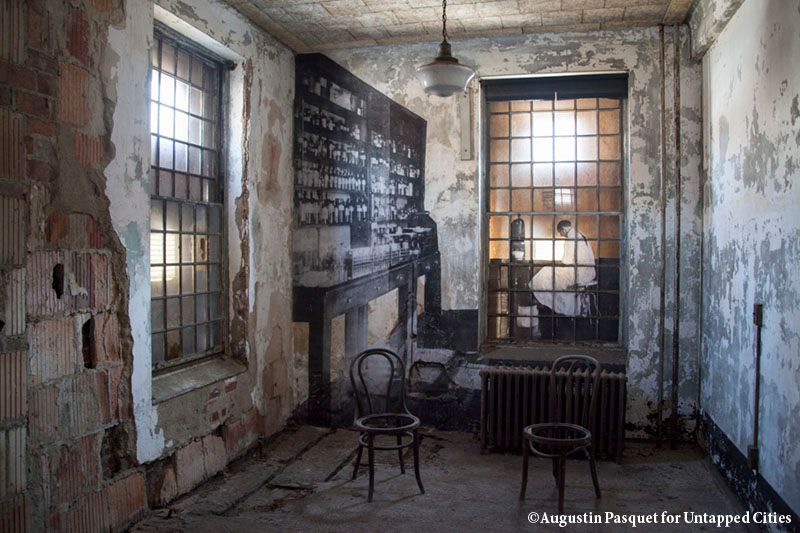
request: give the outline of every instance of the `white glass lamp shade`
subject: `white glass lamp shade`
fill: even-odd
[[[439,55],[433,62],[416,67],[417,77],[423,86],[426,93],[442,97],[448,97],[456,93],[465,91],[467,85],[475,75],[475,71],[471,68],[461,64],[450,54],[450,44],[444,40],[440,45]]]

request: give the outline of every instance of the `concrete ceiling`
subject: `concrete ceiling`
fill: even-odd
[[[401,43],[431,42],[441,40],[441,0],[225,0],[268,32],[298,52],[306,52]],[[454,38],[481,36],[512,35],[548,32],[585,31],[681,23],[695,0],[448,0],[448,34]]]

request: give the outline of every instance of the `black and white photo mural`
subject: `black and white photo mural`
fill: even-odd
[[[488,338],[490,342],[560,341],[619,342],[619,294],[622,203],[622,158],[623,98],[597,97],[590,93],[576,98],[555,95],[545,98],[489,98],[488,107],[488,303]]]
[[[298,57],[295,120],[296,142],[294,270],[295,285],[310,287],[336,285],[407,261],[436,246],[435,228],[427,218],[419,215],[424,209],[425,120],[386,97],[322,55],[312,54]]]
[[[436,224],[424,210],[426,121],[370,86],[322,54],[309,54],[296,57],[294,180],[293,275],[294,290],[293,321],[308,325],[309,393],[308,416],[312,422],[335,425],[352,423],[352,401],[346,378],[351,360],[368,346],[388,346],[405,359],[407,366],[412,340],[427,318],[440,313],[440,269]]]

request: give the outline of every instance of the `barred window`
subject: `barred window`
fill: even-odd
[[[488,298],[487,320],[489,341],[505,342],[528,341],[618,341],[619,321],[620,233],[622,214],[622,98],[581,98],[561,100],[547,99],[492,101],[488,103]]]
[[[151,186],[150,239],[152,363],[155,369],[223,352],[225,295],[224,274],[223,189],[220,171],[222,66],[193,46],[156,29],[151,61]]]

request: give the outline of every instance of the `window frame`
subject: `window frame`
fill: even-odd
[[[619,228],[617,241],[619,245],[618,260],[618,309],[616,318],[618,322],[616,341],[598,339],[576,339],[574,327],[572,339],[542,338],[516,338],[510,335],[506,338],[492,338],[490,331],[490,318],[495,315],[490,308],[490,291],[491,243],[497,240],[490,237],[490,221],[492,216],[509,216],[511,221],[518,212],[511,209],[509,196],[508,212],[491,212],[491,142],[493,138],[490,126],[493,113],[489,107],[495,101],[509,101],[509,115],[513,115],[510,104],[516,98],[502,99],[495,97],[487,98],[486,85],[484,89],[481,101],[481,125],[482,166],[481,207],[482,211],[481,288],[480,331],[482,352],[505,346],[536,349],[550,347],[583,347],[593,350],[611,350],[615,352],[623,349],[627,343],[625,323],[627,315],[626,295],[627,291],[627,248],[628,244],[626,227],[627,207],[626,199],[629,175],[628,116],[628,94],[614,96],[602,94],[594,95],[584,94],[562,97],[558,92],[550,96],[554,100],[577,100],[581,98],[598,98],[598,106],[593,109],[599,114],[600,110],[599,99],[611,97],[619,100],[619,170]],[[600,211],[599,202],[596,211],[583,213],[577,209],[554,214],[548,211],[538,216],[562,216],[573,221],[578,217],[587,215],[599,218],[611,212]],[[502,162],[510,167],[514,162],[510,150],[513,136],[509,130],[509,152],[508,161]],[[533,242],[532,228],[526,228],[526,248]],[[537,214],[532,203],[530,212],[521,212],[523,217],[531,218]],[[599,200],[600,185],[598,168],[598,182],[593,187]],[[543,99],[540,94],[530,96],[529,100]],[[534,178],[531,174],[531,194],[534,189]],[[534,164],[534,156],[531,151],[529,164]],[[595,161],[599,165],[601,161],[599,152]],[[494,83],[497,79],[489,78],[485,82]],[[514,320],[514,314],[509,312],[509,321]],[[598,243],[602,241],[599,235],[593,239]],[[512,190],[510,172],[508,190]],[[592,76],[574,75],[578,79]],[[577,131],[572,135],[576,140],[579,136]],[[583,111],[575,106],[573,112]],[[558,161],[554,158],[551,162],[554,166]],[[529,139],[533,140],[534,134],[532,130]],[[599,130],[595,134],[599,139],[601,135]],[[553,113],[558,112],[554,104]],[[537,75],[527,79],[537,79]],[[505,240],[511,240],[510,234]],[[553,190],[557,188],[554,181]]]
[[[162,46],[165,41],[176,49],[176,57],[179,49],[188,53],[191,58],[195,58],[217,69],[216,92],[217,113],[215,127],[215,142],[210,149],[216,152],[216,169],[210,180],[217,183],[213,190],[217,201],[199,201],[168,196],[157,195],[158,172],[165,169],[158,165],[158,159],[152,153],[148,173],[155,173],[155,177],[150,175],[150,203],[154,200],[175,202],[182,206],[187,205],[213,207],[219,207],[219,257],[218,261],[220,276],[219,305],[220,341],[218,347],[212,347],[200,353],[184,354],[181,339],[181,355],[171,360],[167,359],[165,348],[164,360],[158,363],[154,362],[152,340],[154,334],[152,316],[148,324],[151,341],[151,371],[156,375],[212,359],[229,355],[229,282],[228,278],[229,258],[227,218],[228,213],[227,182],[227,145],[226,141],[227,125],[229,77],[226,72],[231,69],[231,62],[217,55],[156,19],[153,26],[153,47],[161,60]],[[153,63],[153,50],[149,56],[150,66],[148,72],[150,87],[153,82],[153,74],[158,70]],[[164,295],[154,297],[151,284],[150,306],[157,299],[166,302],[168,298],[165,280]],[[167,327],[166,306],[165,302],[163,327],[157,331],[182,330],[183,323],[176,328]],[[177,294],[171,297],[197,296],[197,292],[183,293],[180,281]],[[166,234],[166,209],[164,209],[161,233]],[[185,234],[180,220],[183,212],[180,208],[178,236]],[[148,92],[148,112],[153,103],[151,88]],[[154,131],[151,123],[149,135],[162,136],[158,130]],[[197,254],[197,243],[193,241],[193,254]],[[215,320],[207,320],[203,323],[210,326]],[[197,236],[196,226],[189,234]],[[211,295],[215,291],[207,290],[204,294]],[[206,235],[211,236],[216,235],[207,230]],[[147,268],[153,268],[152,259]],[[186,141],[187,146],[197,144]],[[175,142],[175,136],[167,138]],[[173,178],[177,171],[172,168]],[[196,259],[190,264],[197,265]],[[211,309],[208,301],[207,312]],[[180,260],[178,270],[183,264]],[[158,230],[148,229],[151,233]],[[211,336],[210,327],[207,336]]]

